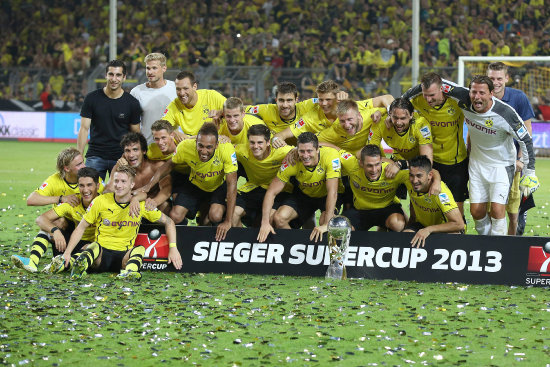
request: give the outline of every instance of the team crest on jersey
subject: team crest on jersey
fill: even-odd
[[[260,113],[259,112],[259,106],[252,106],[250,110],[249,109],[249,113],[256,114]]]
[[[318,173],[322,174],[324,171],[324,169],[323,168],[319,166],[320,167],[316,167],[318,168],[316,169]]]
[[[422,135],[424,139],[427,139],[431,136],[431,132],[428,126],[425,126],[420,129],[421,135]]]
[[[410,135],[408,139],[409,142],[413,144],[417,141],[416,140],[414,136]]]
[[[487,121],[486,119],[484,123],[486,125],[484,126],[491,127],[493,126],[493,120],[491,119],[487,119]]]
[[[236,165],[237,163],[237,156],[235,151],[231,156],[232,164]]]
[[[454,87],[448,84],[442,84],[441,89],[443,93],[448,93],[454,89]]]
[[[429,196],[430,195],[425,195],[424,197],[424,201],[427,203],[431,203],[432,201]]]
[[[208,114],[210,111],[209,107],[207,105],[203,105],[203,114],[208,115]]]
[[[455,110],[453,107],[449,107],[447,110],[447,113],[450,115],[454,115],[456,111]]]
[[[214,166],[215,165],[219,165],[221,163],[219,159],[216,157],[215,157],[213,161]],[[232,159],[233,161],[233,156],[231,157]]]
[[[450,200],[449,196],[445,193],[440,193],[439,195],[439,199],[442,204],[446,204],[450,202]]]
[[[40,190],[44,190],[48,185],[48,184],[49,183],[45,182],[40,186]]]
[[[342,158],[346,160],[347,160],[353,156],[352,154],[348,153],[344,153],[343,155],[342,153]]]
[[[333,170],[341,169],[340,168],[341,164],[340,163],[340,159],[338,158],[332,160],[332,166]]]
[[[296,121],[295,128],[298,129],[299,129],[305,126],[305,123],[303,119],[300,119],[297,123]]]

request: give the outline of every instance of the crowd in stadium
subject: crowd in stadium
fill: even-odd
[[[129,78],[135,77],[146,54],[157,50],[168,56],[167,67],[177,69],[191,69],[215,65],[269,65],[273,67],[310,67],[329,71],[316,73],[304,85],[313,91],[317,84],[329,77],[354,90],[354,96],[363,98],[387,92],[387,82],[400,66],[409,66],[411,62],[411,2],[402,0],[381,2],[345,1],[341,2],[309,1],[296,2],[283,0],[179,2],[172,0],[118,3],[118,58],[129,64]],[[0,77],[0,98],[34,99],[49,83],[54,97],[74,104],[86,94],[84,78],[92,68],[107,61],[109,33],[109,8],[107,1],[72,2],[19,0],[2,2],[0,16],[3,41],[0,47],[0,63],[3,73]],[[543,0],[517,1],[439,1],[422,0],[420,17],[421,29],[421,67],[455,67],[458,55],[550,55],[550,11]],[[278,82],[277,73],[273,73],[274,83]],[[47,70],[39,74],[31,70]]]

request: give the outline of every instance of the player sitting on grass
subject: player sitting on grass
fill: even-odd
[[[452,194],[444,182],[441,182],[441,192],[437,195],[429,195],[429,188],[433,180],[433,173],[431,161],[428,157],[423,155],[413,158],[409,163],[409,182],[407,182],[407,186],[412,207],[409,222],[403,232],[417,232],[411,241],[412,247],[424,247],[426,238],[432,233],[440,232],[445,233],[463,233],[465,228],[464,221]]]
[[[99,173],[93,168],[85,167],[78,170],[78,186],[80,193],[80,199],[78,205],[74,206],[67,202],[57,206],[44,213],[37,218],[36,222],[41,230],[34,240],[31,249],[29,258],[16,255],[12,255],[12,262],[18,267],[31,272],[37,272],[39,261],[50,245],[51,240],[56,245],[52,247],[60,254],[66,249],[66,240],[62,232],[54,223],[60,218],[64,218],[78,225],[92,200],[98,195],[99,183]],[[80,250],[84,245],[94,241],[95,227],[89,227],[84,233],[81,240],[77,245],[75,249]],[[47,266],[43,271],[52,271],[51,266]],[[56,255],[58,259],[62,259],[62,255]]]
[[[124,166],[119,166],[113,176],[115,192],[102,195],[92,202],[82,220],[72,234],[68,245],[63,255],[66,267],[72,266],[71,278],[76,279],[81,278],[90,269],[96,272],[116,271],[121,270],[118,278],[126,278],[139,280],[141,276],[140,270],[145,250],[143,246],[134,247],[135,241],[142,217],[150,221],[164,224],[170,246],[168,259],[168,263],[172,263],[177,270],[181,269],[182,261],[176,246],[176,231],[174,222],[168,217],[157,209],[147,210],[144,202],[140,202],[140,213],[135,217],[130,216],[129,207],[134,180],[136,173],[134,167]],[[96,225],[96,240],[85,248],[83,252],[76,257],[71,257],[72,252],[82,237],[86,229],[92,225]]]

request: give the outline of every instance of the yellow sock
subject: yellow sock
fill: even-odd
[[[86,269],[88,269],[99,256],[100,252],[100,247],[98,243],[97,242],[93,242],[88,245],[86,249],[82,252],[82,255],[86,257],[87,261],[87,265]]]
[[[50,245],[48,236],[45,231],[40,231],[36,237],[35,237],[31,248],[31,252],[29,257],[32,263],[37,267],[40,261],[40,260],[43,255],[47,250]]]
[[[145,251],[145,247],[141,246],[137,246],[132,249],[130,253],[129,259],[126,266],[125,270],[131,271],[138,272],[141,268],[143,262],[143,258]]]

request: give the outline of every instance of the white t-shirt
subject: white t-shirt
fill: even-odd
[[[177,97],[175,83],[167,79],[165,86],[158,88],[150,88],[146,86],[146,83],[138,85],[131,90],[130,94],[136,98],[140,103],[143,112],[141,122],[141,132],[146,137],[148,144],[154,142],[151,130],[151,127],[154,122],[162,118],[167,106]]]

